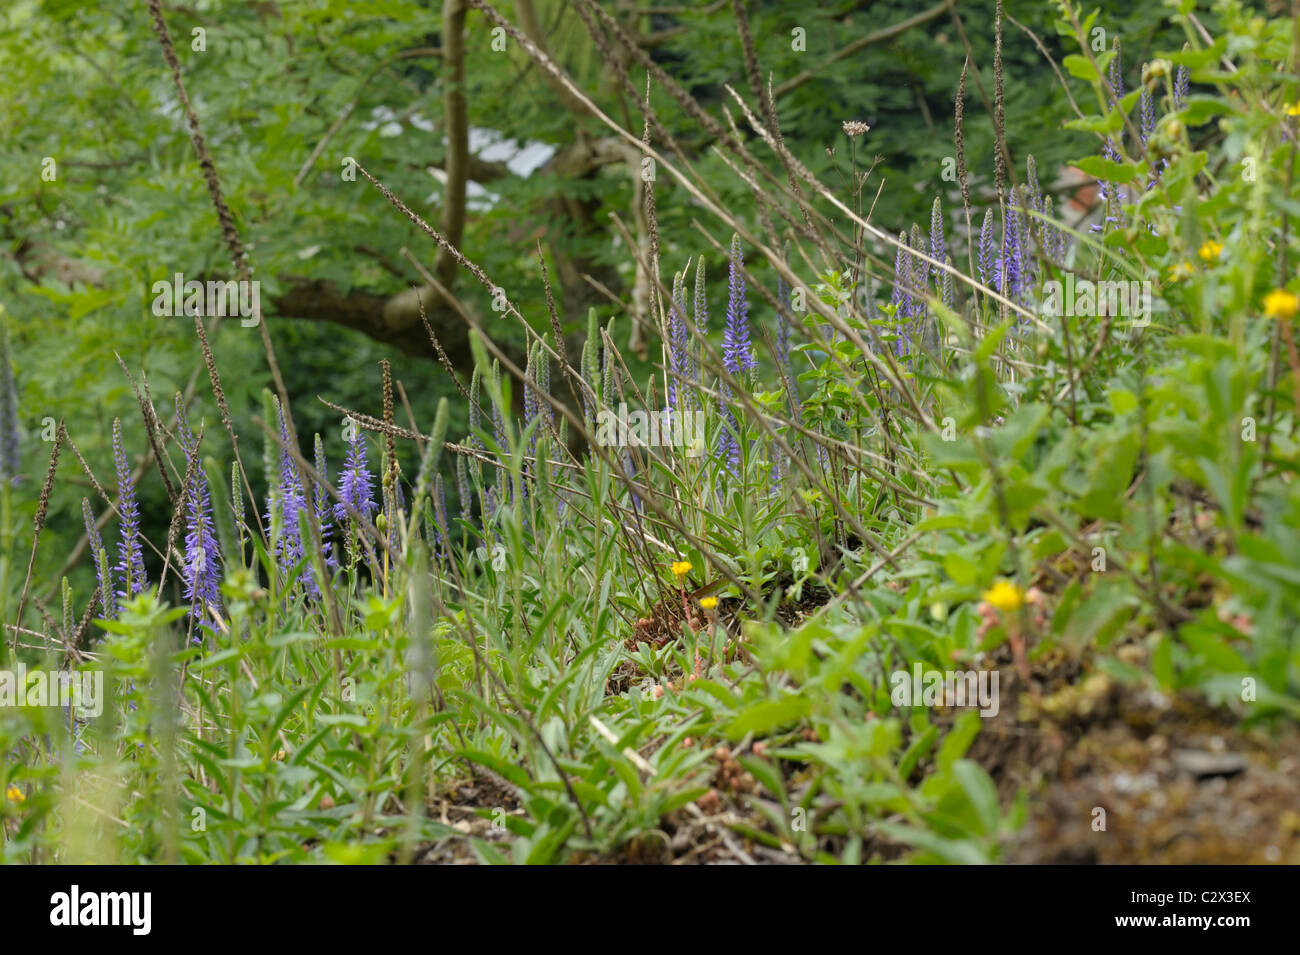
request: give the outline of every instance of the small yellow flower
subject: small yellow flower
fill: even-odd
[[[15,784],[11,783],[6,790],[6,798],[10,801],[20,803],[25,801],[26,797],[22,790]]]
[[[711,610],[717,607],[718,601],[717,597],[703,597],[699,602],[701,607],[707,610]]]
[[[1169,281],[1176,282],[1184,278],[1195,276],[1195,269],[1190,262],[1180,262],[1171,266],[1169,270]]]
[[[673,574],[679,578],[684,576],[691,571],[693,565],[688,561],[673,562],[671,569]]]
[[[1208,263],[1217,261],[1223,249],[1223,245],[1213,240],[1208,240],[1198,249],[1198,254],[1202,260]]]
[[[1294,294],[1284,289],[1275,289],[1266,296],[1263,304],[1264,314],[1270,318],[1288,320],[1293,319],[1300,309],[1300,299]]]
[[[1300,117],[1300,101],[1290,104],[1286,104],[1284,108],[1287,115],[1294,117]]]
[[[1024,592],[1016,585],[1007,581],[998,581],[992,588],[982,594],[982,599],[997,609],[1004,612],[1011,612],[1019,609],[1024,604]]]

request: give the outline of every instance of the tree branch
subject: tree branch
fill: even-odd
[[[419,319],[419,303],[413,290],[391,295],[354,288],[344,292],[331,280],[317,278],[291,277],[283,280],[283,291],[269,300],[273,314],[283,317],[336,324],[358,331],[377,341],[413,355],[434,359],[435,351]],[[428,318],[453,365],[459,368],[470,368],[473,362],[463,322],[440,297],[426,292],[424,299]]]
[[[469,163],[467,102],[465,94],[464,31],[467,9],[466,0],[443,0],[444,121],[448,143],[445,164],[446,181],[444,186],[441,231],[451,245],[458,248],[462,245],[466,214],[466,188]],[[442,249],[437,256],[435,271],[442,284],[451,289],[456,273],[456,261]]]

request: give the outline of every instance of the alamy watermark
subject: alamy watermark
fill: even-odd
[[[130,927],[135,936],[149,935],[151,931],[152,893],[147,891],[101,892],[82,892],[79,885],[73,884],[68,892],[56,892],[50,896],[51,911],[49,918],[50,924],[57,927],[102,926]]]
[[[979,716],[989,718],[996,716],[999,711],[999,674],[998,670],[926,671],[920,662],[915,662],[912,671],[898,670],[890,674],[891,701],[895,707],[914,706],[979,707]]]
[[[256,326],[261,318],[259,281],[228,281],[210,280],[205,283],[197,280],[184,281],[184,274],[177,272],[171,281],[159,280],[150,287],[155,297],[152,306],[153,314],[160,317],[169,316],[239,317],[241,326],[248,327]]]
[[[102,714],[104,706],[104,672],[99,670],[69,671],[28,670],[25,664],[19,662],[16,670],[0,670],[0,707],[28,706],[33,707],[58,707],[65,710],[72,708],[79,718],[97,718]]]
[[[687,457],[697,457],[704,452],[704,411],[686,411],[666,409],[661,411],[628,411],[627,403],[620,403],[618,410],[602,409],[597,413],[594,439],[597,445],[623,447],[683,447]]]
[[[1152,283],[1148,281],[1093,281],[1086,279],[1077,279],[1073,273],[1066,272],[1065,281],[1049,280],[1043,284],[1042,310],[1049,316],[1108,316],[1130,318],[1132,326],[1141,327],[1149,325],[1152,311],[1168,308],[1162,300],[1153,305]]]

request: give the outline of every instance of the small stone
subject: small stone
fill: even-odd
[[[1190,774],[1198,779],[1209,779],[1217,777],[1232,777],[1246,770],[1248,764],[1247,759],[1240,754],[1227,752],[1219,753],[1202,750],[1190,750],[1180,749],[1173,752],[1173,761],[1179,769]]]
[[[1133,666],[1140,666],[1145,663],[1147,656],[1146,648],[1137,644],[1127,644],[1116,650],[1116,656],[1122,661]]]

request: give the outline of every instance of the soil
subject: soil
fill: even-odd
[[[992,773],[1005,800],[1021,785],[1030,793],[1030,822],[1006,848],[1004,860],[1011,863],[1123,864],[1300,864],[1300,729],[1292,725],[1244,727],[1242,717],[1190,693],[1167,697],[1150,690],[1123,686],[1096,671],[1076,683],[1067,683],[1036,704],[1024,693],[1019,713],[1001,712],[979,735],[969,755]]]

